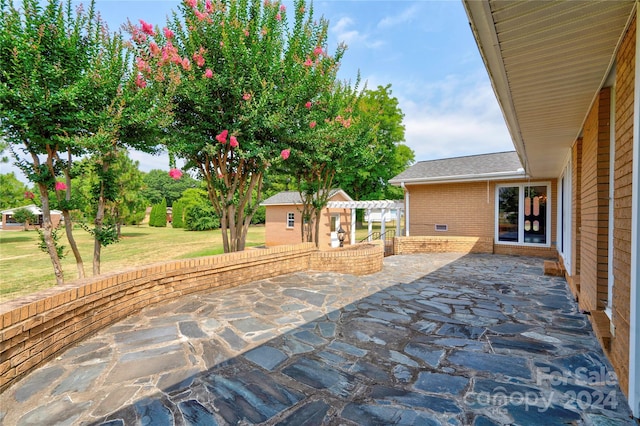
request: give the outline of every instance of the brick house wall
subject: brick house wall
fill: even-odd
[[[496,211],[496,185],[529,183],[529,180],[505,180],[503,181],[489,181],[406,185],[410,195],[409,212],[409,232],[411,236],[458,237],[476,237],[493,239],[495,235]],[[497,254],[527,255],[545,257],[554,257],[558,254],[555,248],[556,234],[557,188],[557,179],[536,179],[530,182],[550,182],[551,214],[551,221],[547,225],[551,231],[551,247],[543,247],[506,244],[493,244],[493,251]],[[447,225],[447,231],[435,231],[435,224]]]
[[[612,321],[615,327],[615,334],[611,340],[610,357],[618,375],[622,389],[628,389],[629,355],[631,268],[631,237],[632,185],[634,95],[636,21],[635,17],[621,43],[616,57],[615,106],[615,131],[614,192],[614,247],[613,260],[614,278],[612,313]]]
[[[581,254],[581,201],[582,163],[582,138],[578,138],[572,148],[572,214],[572,228],[571,230],[573,238],[572,245],[572,260],[571,264],[573,269],[570,273],[574,278],[574,280],[580,276]],[[579,289],[575,288],[576,293]]]
[[[596,99],[586,119],[583,131],[582,152],[582,173],[580,186],[581,216],[580,224],[582,241],[580,248],[581,268],[580,293],[579,302],[581,308],[587,311],[602,310],[606,309],[608,294],[608,250],[609,196],[609,159],[610,133],[609,128],[610,116],[610,88],[604,88]]]
[[[296,205],[286,206],[275,205],[266,207],[265,222],[265,242],[267,246],[273,246],[287,244],[293,244],[300,243],[302,238],[301,229],[301,222],[302,224],[301,213]],[[287,219],[288,213],[293,213],[294,217],[294,226],[291,228],[287,227]]]

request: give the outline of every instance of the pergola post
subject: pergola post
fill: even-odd
[[[356,210],[355,205],[351,210],[351,227],[350,240],[350,244],[352,245],[356,243]]]

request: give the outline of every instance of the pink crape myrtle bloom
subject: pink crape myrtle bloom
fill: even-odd
[[[189,71],[191,68],[191,64],[188,58],[186,57],[182,59],[181,64],[183,69],[187,71]]]
[[[275,18],[276,18],[277,21],[281,21],[282,18],[280,13],[277,13]]]
[[[248,37],[250,35],[249,31],[245,29],[244,32],[245,37]]]
[[[154,42],[151,42],[149,46],[150,47],[151,55],[154,57],[160,54],[161,50],[159,46]]]
[[[311,101],[309,101],[305,103],[305,108],[310,109],[311,109],[312,105]]]
[[[314,129],[316,126],[317,125],[316,121],[313,121],[309,123],[309,127],[312,129]]]
[[[139,71],[142,72],[150,72],[151,70],[149,65],[146,61],[141,58],[136,58],[136,65]]]
[[[313,63],[311,59],[309,58],[307,58],[303,65],[306,67],[310,67],[313,66]]]
[[[251,94],[249,93],[244,93],[243,96],[243,100],[248,101],[251,99]]]
[[[216,140],[221,143],[225,145],[226,141],[228,134],[228,130],[225,129],[219,134],[215,137]]]
[[[205,71],[204,76],[206,78],[212,78],[213,76],[213,71],[211,69],[207,68]]]
[[[180,179],[183,174],[181,170],[174,168],[172,169],[170,169],[169,173],[168,173],[171,178],[175,180],[176,180]]]
[[[210,13],[213,12],[213,8],[211,0],[206,0],[205,3],[205,7],[206,11]]]
[[[24,194],[24,198],[27,199],[33,199],[35,198],[35,194],[33,192],[27,191]]]
[[[231,136],[230,139],[230,146],[234,148],[238,147],[239,145],[239,144],[236,137],[235,136]]]
[[[200,67],[204,66],[205,62],[205,60],[203,56],[199,53],[197,52],[193,54],[193,58],[196,63],[198,67]]]
[[[57,181],[55,184],[55,190],[58,191],[66,190],[67,188],[66,184],[62,182]]]
[[[322,47],[319,46],[315,48],[313,52],[316,56],[321,55],[323,54],[323,50]]]
[[[143,74],[138,74],[136,79],[135,84],[140,88],[144,88],[147,86],[147,82],[144,79],[142,75]]]
[[[141,19],[139,19],[140,25],[141,23],[141,28],[143,32],[151,36],[155,36],[155,32],[152,24],[148,23]]]
[[[183,174],[184,173],[180,170],[175,168],[173,168],[168,173],[171,178],[175,180],[179,180]]]
[[[197,5],[197,0],[186,0],[187,6],[188,4],[191,8],[195,8]]]
[[[290,150],[289,149],[285,149],[283,150],[282,150],[280,155],[283,160],[287,160],[289,158],[290,154]]]
[[[164,27],[163,30],[165,37],[165,38],[169,39],[173,38],[175,34],[174,33],[172,30],[166,27]]]
[[[286,6],[284,5],[280,5],[280,10],[281,12],[285,12],[286,10]]]

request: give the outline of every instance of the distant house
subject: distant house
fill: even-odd
[[[6,230],[23,230],[24,228],[23,223],[16,222],[13,216],[16,211],[22,209],[28,209],[36,218],[35,223],[30,223],[28,229],[34,229],[42,227],[43,217],[41,208],[34,205],[29,205],[0,211],[2,216],[1,229]],[[58,210],[51,210],[51,218],[53,227],[58,227],[62,219],[62,212]]]
[[[512,151],[418,162],[389,181],[405,189],[406,227],[405,234],[412,236],[447,236],[493,238],[495,253],[552,256],[556,254],[554,243],[556,236],[554,225],[556,179],[532,180],[526,175],[516,152]]]
[[[302,217],[301,212],[302,204],[300,194],[296,191],[285,191],[274,195],[260,204],[266,207],[265,230],[266,246],[301,243],[302,239]],[[352,216],[350,208],[326,208],[322,210],[319,237],[319,249],[326,249],[339,246],[337,231],[341,226],[346,233],[345,244],[351,244],[350,238],[352,226]],[[353,201],[350,196],[340,189],[333,189],[330,194],[329,201]]]

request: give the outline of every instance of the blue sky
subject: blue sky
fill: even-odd
[[[355,80],[358,70],[369,88],[390,84],[404,114],[406,144],[414,150],[417,161],[483,153],[513,150],[513,146],[469,26],[467,18],[460,0],[423,1],[327,0],[314,2],[315,17],[325,16],[330,22],[329,51],[333,52],[340,41],[348,45],[339,74],[342,79]],[[95,4],[113,32],[129,19],[136,24],[139,19],[162,26],[171,10],[177,7],[179,1],[147,0],[127,1],[97,0]],[[133,158],[140,160],[140,169],[147,171],[153,168],[168,169],[167,156],[153,157],[134,152]],[[284,0],[285,6],[292,3]]]

